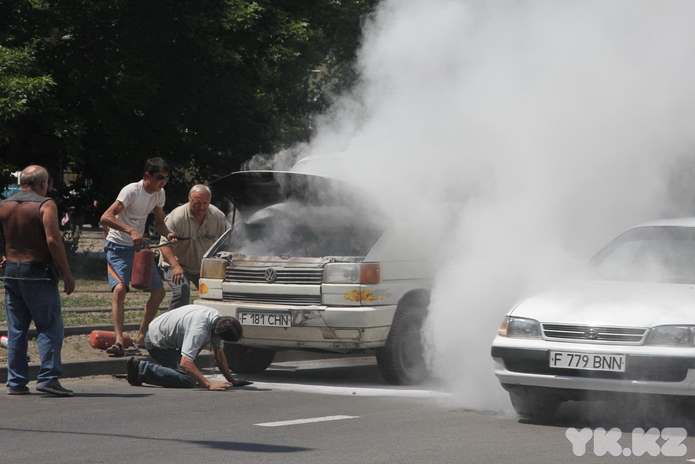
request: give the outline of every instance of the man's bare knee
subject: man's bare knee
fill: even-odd
[[[163,287],[161,287],[156,289],[152,289],[150,292],[150,300],[155,300],[159,299],[161,301],[165,297],[166,291]]]
[[[113,300],[116,301],[124,301],[126,296],[127,292],[126,286],[123,284],[118,284],[113,288],[112,292],[113,294]]]

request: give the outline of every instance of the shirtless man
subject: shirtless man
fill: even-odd
[[[7,392],[10,396],[31,394],[27,386],[29,379],[27,334],[32,320],[38,333],[37,339],[41,360],[41,364],[36,386],[37,391],[48,393],[58,396],[73,396],[73,392],[61,386],[59,380],[62,376],[61,352],[64,335],[58,280],[62,276],[64,284],[64,292],[69,295],[74,291],[75,281],[70,270],[58,223],[58,215],[56,203],[46,196],[50,177],[44,167],[33,165],[24,169],[20,176],[20,192],[0,203],[0,222],[5,237],[4,264],[5,309],[8,328],[8,365]]]

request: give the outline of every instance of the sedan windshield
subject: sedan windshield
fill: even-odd
[[[691,283],[695,283],[695,229],[683,227],[661,227],[642,227],[633,229],[620,236],[603,249],[590,263],[589,277],[593,279],[648,282]]]

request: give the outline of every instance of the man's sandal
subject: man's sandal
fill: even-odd
[[[123,357],[125,353],[125,351],[123,345],[119,342],[115,342],[112,346],[107,349],[106,350],[107,353],[112,355],[115,357]]]

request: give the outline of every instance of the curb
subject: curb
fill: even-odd
[[[62,378],[70,378],[94,376],[105,375],[113,375],[126,374],[126,361],[131,356],[123,356],[125,357],[112,358],[101,360],[83,361],[63,363],[63,374]],[[207,368],[212,360],[212,356],[205,354],[201,354],[196,359],[199,368]],[[35,381],[40,369],[40,365],[34,364],[30,364],[29,369],[30,382]],[[0,381],[4,384],[7,380],[7,366],[0,368]],[[150,358],[146,355],[135,356],[146,360]]]
[[[68,362],[63,363],[63,378],[72,378],[105,375],[126,375],[126,361],[132,356],[146,360],[150,360],[147,350],[143,349],[139,353],[120,357],[110,357],[106,359]],[[364,356],[364,354],[335,354],[299,351],[295,350],[278,351],[273,364],[306,360],[314,360],[338,357]],[[65,336],[74,335],[90,334],[93,330],[113,330],[113,325],[96,325],[94,326],[83,326],[65,327]],[[202,371],[214,367],[214,360],[211,354],[200,353],[194,362]],[[35,381],[40,369],[40,363],[30,363],[29,368],[30,381]],[[0,369],[0,383],[4,384],[7,380],[7,367],[3,365]],[[134,331],[139,329],[140,323],[124,324],[124,331]],[[36,336],[36,329],[30,329],[29,336]]]
[[[112,358],[101,360],[80,361],[63,363],[63,378],[80,377],[95,375],[112,375],[125,373],[125,362],[129,357],[123,357],[119,358]],[[94,326],[84,326],[64,327],[64,336],[89,334],[95,330],[113,330],[113,325],[96,325]],[[37,363],[30,363],[29,368],[29,375],[32,380],[36,378],[41,366]],[[7,380],[7,365],[0,367],[0,382],[4,384]],[[140,324],[138,323],[124,324],[124,331],[130,331],[139,330]],[[31,329],[27,332],[30,337],[37,335],[36,329]],[[1,334],[7,334],[3,330]]]
[[[80,326],[64,327],[64,336],[81,335],[89,334],[95,330],[113,331],[113,324],[107,324],[106,325]],[[140,327],[140,323],[130,323],[128,324],[124,324],[123,328],[124,332],[133,331],[137,331]],[[35,328],[30,328],[27,333],[29,337],[36,337],[38,334]],[[7,330],[0,330],[0,335],[7,335]]]
[[[131,356],[127,355],[123,357],[111,357],[107,359],[63,363],[63,378],[73,378],[106,375],[126,375],[126,362]],[[281,365],[285,363],[295,363],[299,361],[314,361],[337,358],[356,358],[365,357],[365,353],[349,354],[336,354],[307,352],[292,350],[278,352],[276,358],[271,365]],[[214,359],[210,353],[202,353],[197,356],[195,363],[202,372],[211,369],[215,370]],[[35,380],[40,369],[40,364],[30,364],[29,369],[30,382]],[[0,367],[0,381],[3,385],[7,380],[7,367]],[[142,354],[143,349],[140,354],[132,355],[140,359],[152,360],[147,354]]]

